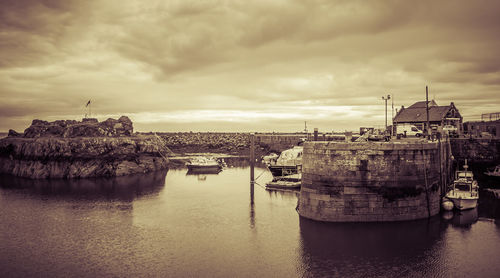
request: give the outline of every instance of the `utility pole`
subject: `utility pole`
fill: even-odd
[[[385,100],[385,131],[387,131],[387,102],[390,98],[391,99],[390,95],[387,95],[387,97],[382,96],[382,99]]]
[[[392,136],[393,135],[394,127],[394,95],[393,93],[391,100],[391,131],[390,135]]]
[[[430,134],[429,131],[430,127],[429,118],[429,109],[428,92],[428,86],[426,86],[426,122],[427,120],[426,133],[426,134],[428,138]]]

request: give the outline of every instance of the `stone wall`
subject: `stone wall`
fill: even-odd
[[[305,142],[304,147],[302,184],[299,202],[299,214],[304,217],[320,221],[343,222],[392,221],[419,219],[438,214],[440,207],[440,194],[443,184],[444,158],[440,156],[438,143],[429,143],[422,141],[369,142],[357,143],[327,142]]]
[[[307,138],[307,134],[256,134],[256,143],[262,146],[268,147],[271,151],[280,152],[287,149],[292,148],[302,141],[303,138]]]
[[[454,138],[450,139],[452,152],[455,159],[457,161],[463,162],[466,158],[470,163],[485,162],[496,163],[496,164],[500,163],[500,139],[491,139],[469,138]]]

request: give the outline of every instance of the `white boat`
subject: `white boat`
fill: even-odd
[[[467,161],[465,161],[464,170],[457,170],[455,174],[455,179],[451,186],[450,191],[446,195],[444,199],[451,201],[456,209],[461,210],[471,209],[477,207],[477,203],[479,198],[478,189],[478,183],[473,178],[473,173],[467,170],[468,168]]]
[[[274,178],[277,178],[301,173],[302,164],[303,146],[296,146],[291,149],[284,150],[276,160],[272,161],[268,164],[268,168],[272,174]]]
[[[272,181],[267,183],[266,185],[266,189],[300,189],[301,185],[301,173],[297,173],[299,174],[295,174],[281,177],[277,177],[272,180]]]
[[[500,178],[500,165],[498,165],[492,170],[484,172],[484,174],[490,177],[499,178]]]
[[[188,172],[195,173],[203,173],[208,172],[210,173],[215,172],[219,173],[222,169],[222,165],[219,161],[212,157],[208,157],[200,156],[201,157],[197,157],[190,159],[190,160],[186,165],[188,169]]]

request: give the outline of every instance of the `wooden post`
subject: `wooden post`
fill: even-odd
[[[250,159],[249,157],[250,163],[250,192],[251,204],[253,210],[254,200],[254,185],[255,181],[254,176],[255,153],[255,134],[251,132],[250,137]]]
[[[318,141],[318,128],[314,128],[314,141]]]
[[[256,134],[252,133],[250,135],[250,180],[253,188],[254,178],[254,173],[255,155],[255,135]]]
[[[440,178],[440,196],[442,197],[446,194],[445,191],[443,175],[443,169],[442,150],[442,146],[440,137],[438,137],[438,152],[439,150],[438,157],[439,168]]]

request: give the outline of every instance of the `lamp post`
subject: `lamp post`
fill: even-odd
[[[390,95],[385,96],[387,97],[382,96],[382,100],[385,100],[385,131],[387,131],[387,102],[390,98],[391,99]]]

